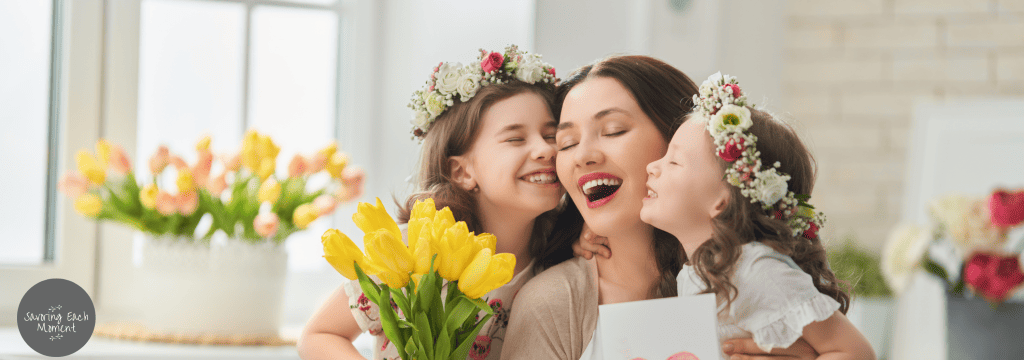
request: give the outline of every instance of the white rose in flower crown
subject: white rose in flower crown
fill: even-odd
[[[440,67],[435,77],[435,89],[444,95],[450,95],[456,93],[460,76],[461,76],[463,67],[461,63],[457,63],[453,64],[449,63],[443,63]]]
[[[881,269],[885,280],[898,295],[905,289],[913,273],[919,266],[929,247],[931,240],[927,229],[914,225],[904,224],[893,230],[885,244],[881,261]]]
[[[757,176],[759,182],[756,186],[757,190],[757,199],[763,204],[767,206],[773,205],[783,198],[788,192],[788,176],[779,175],[775,169],[771,169],[767,171],[760,172]]]
[[[447,106],[447,102],[445,98],[440,94],[434,91],[424,92],[423,99],[425,104],[424,105],[427,111],[431,117],[435,117],[445,110]]]
[[[425,129],[428,124],[430,120],[430,116],[427,112],[421,111],[416,111],[414,116],[413,122],[416,127],[421,129]]]
[[[729,104],[722,107],[716,114],[712,115],[709,121],[710,125],[709,130],[714,136],[721,132],[734,129],[742,131],[747,129],[752,125],[752,121],[750,117],[750,111],[745,107]]]
[[[467,101],[474,96],[480,87],[479,81],[481,78],[482,74],[472,71],[466,71],[459,77],[457,91],[461,97],[461,101]]]
[[[541,80],[546,72],[543,63],[533,56],[530,56],[523,59],[516,71],[516,78],[526,83],[533,84]]]

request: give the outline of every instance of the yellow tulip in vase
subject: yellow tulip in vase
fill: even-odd
[[[403,235],[395,221],[386,212],[378,198],[376,204],[360,203],[352,219],[364,233],[365,255],[349,237],[335,229],[328,230],[322,236],[325,258],[338,272],[349,279],[358,280],[367,298],[379,306],[384,333],[395,346],[401,358],[426,360],[465,359],[479,331],[493,314],[491,307],[479,297],[511,281],[516,259],[511,253],[495,254],[496,237],[487,233],[477,235],[468,231],[465,222],[456,222],[449,207],[437,210],[432,199],[416,202],[408,222],[407,241],[403,242]],[[481,318],[475,317],[481,310],[487,314]]]

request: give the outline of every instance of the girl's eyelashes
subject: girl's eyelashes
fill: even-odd
[[[525,141],[525,139],[516,137],[512,138],[510,138],[505,140],[505,142],[520,142]]]
[[[560,151],[564,151],[569,149],[577,145],[576,143],[572,143],[572,144],[563,145],[557,150]]]

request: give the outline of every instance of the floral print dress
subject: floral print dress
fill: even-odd
[[[505,335],[505,331],[508,326],[513,301],[520,288],[535,275],[532,261],[507,284],[484,295],[494,312],[494,316],[482,328],[469,352],[468,359],[475,360],[495,360],[499,359]],[[378,307],[365,296],[357,280],[346,282],[344,286],[349,299],[349,307],[361,329],[374,337],[373,360],[395,360],[400,358],[394,345],[388,340],[384,334]],[[482,312],[477,315],[478,319],[486,313]],[[393,308],[397,309],[396,305],[392,304]]]

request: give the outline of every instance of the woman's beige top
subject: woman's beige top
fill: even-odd
[[[531,359],[552,359],[575,360],[579,359],[591,340],[597,326],[599,296],[596,265],[592,260],[576,257],[553,267],[538,275],[524,285],[515,298],[516,305],[511,314],[501,355],[502,360]]]

